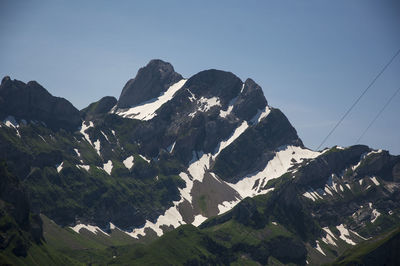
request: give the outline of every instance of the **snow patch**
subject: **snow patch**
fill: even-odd
[[[98,140],[97,140],[94,142],[94,146],[99,156],[101,155],[100,152],[101,146],[99,138]]]
[[[113,165],[111,160],[108,160],[108,162],[104,164],[103,163],[103,168],[105,172],[107,172],[110,176],[111,174],[111,170],[112,172]]]
[[[218,97],[213,97],[209,98],[201,97],[198,102],[200,104],[199,111],[204,112],[206,112],[212,108],[212,107],[217,106],[221,106],[220,101]]]
[[[124,164],[126,168],[131,169],[134,164],[134,157],[132,156],[130,156],[126,158],[123,162],[123,164]]]
[[[107,141],[109,142],[108,136],[102,131],[100,131]]]
[[[283,146],[280,150],[276,152],[274,158],[269,161],[264,169],[256,173],[245,176],[240,181],[235,184],[227,183],[239,193],[242,198],[256,196],[254,195],[264,194],[266,193],[265,189],[263,192],[261,185],[263,184],[267,184],[268,181],[279,177],[288,171],[288,170],[292,165],[292,159],[297,160],[295,161],[300,162],[305,159],[317,157],[321,153],[306,149],[296,146]],[[257,179],[260,179],[259,184],[256,188],[253,188],[255,183]]]
[[[202,181],[206,170],[209,169],[211,156],[210,154],[205,154],[204,155],[202,151],[200,152],[193,152],[193,158],[190,165],[189,164],[188,170],[190,174],[194,179],[195,180]],[[199,158],[198,160],[196,159]]]
[[[90,167],[89,165],[77,165],[75,166],[81,169],[85,169],[83,170],[89,171]]]
[[[89,121],[89,126],[86,126],[85,120],[84,122],[83,120],[81,127],[80,132],[89,143],[93,146],[93,145],[88,134],[87,135],[86,130],[92,127],[94,127],[94,125],[92,121]]]
[[[372,203],[369,203],[369,207],[372,209],[371,222],[372,223],[374,223],[381,214],[381,213],[372,207]]]
[[[60,173],[63,168],[63,162],[59,163],[61,164],[56,165],[57,172]]]
[[[150,159],[149,159],[144,156],[139,154],[140,157],[148,163],[150,163]]]
[[[341,224],[335,227],[340,231],[340,235],[339,237],[347,243],[351,245],[356,245],[356,243],[352,240],[348,237],[350,237],[350,233],[348,229],[345,228],[343,224]]]
[[[164,104],[173,98],[174,94],[180,89],[182,88],[186,81],[186,79],[183,79],[172,85],[162,94],[158,97],[150,100],[128,109],[123,109],[113,110],[116,114],[126,118],[129,118],[143,120],[149,120],[156,116],[156,111]]]
[[[98,226],[87,225],[83,224],[78,224],[73,227],[70,227],[71,229],[77,233],[81,233],[80,232],[81,229],[85,229],[91,232],[92,233],[97,235],[99,232],[104,234],[108,236],[109,236],[109,234],[100,229]]]
[[[316,244],[316,248],[315,249],[325,256],[326,256],[326,255],[322,249],[319,244],[319,242],[317,239]]]
[[[200,214],[196,215],[194,218],[194,222],[193,220],[192,225],[193,225],[197,227],[203,222],[208,219],[206,218],[208,217],[205,217]]]
[[[81,157],[81,155],[78,149],[74,148],[74,150],[78,157]]]
[[[236,103],[238,96],[237,96],[231,100],[228,105],[228,107],[225,111],[221,109],[219,115],[220,117],[225,118],[232,112],[235,102]]]
[[[223,202],[217,206],[219,211],[218,214],[219,215],[224,213],[230,210],[240,202],[239,198],[238,200],[230,201],[225,201]]]
[[[216,149],[215,154],[212,158],[216,158],[220,152],[228,146],[240,136],[248,127],[248,125],[246,121],[243,121],[241,125],[235,129],[235,130],[227,139],[220,142]]]
[[[172,153],[174,149],[176,142],[172,143],[169,147],[168,145],[167,150],[169,153]]]
[[[255,116],[250,120],[251,124],[257,124],[263,119],[266,117],[267,117],[271,110],[268,105],[264,109],[258,110]]]
[[[379,181],[375,178],[377,177],[372,177],[370,178],[371,180],[376,186],[380,185]]]

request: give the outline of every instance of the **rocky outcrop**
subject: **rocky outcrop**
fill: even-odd
[[[9,76],[4,77],[0,86],[0,119],[2,120],[8,116],[13,116],[18,119],[23,119],[27,121],[31,120],[36,121],[43,122],[50,128],[57,130],[61,128],[72,131],[77,130],[81,123],[81,119],[78,111],[67,99],[52,96],[48,91],[35,81],[31,81],[26,84],[17,80],[11,80]]]
[[[81,110],[80,112],[83,119],[88,121],[96,118],[107,113],[116,105],[117,101],[118,100],[114,97],[110,96],[105,96],[98,101],[90,104],[89,106]]]
[[[135,78],[128,81],[124,87],[119,98],[117,106],[119,108],[128,108],[147,101],[157,97],[164,92],[173,84],[182,79],[181,75],[175,72],[173,66],[169,63],[156,59],[157,60],[152,60],[144,67],[139,70]]]

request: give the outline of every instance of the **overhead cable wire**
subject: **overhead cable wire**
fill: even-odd
[[[318,151],[321,147],[332,134],[352,110],[372,86],[376,81],[385,71],[399,54],[400,52],[400,48],[391,58],[388,62],[382,69],[375,77],[361,94],[353,103],[350,107],[344,114],[331,130],[328,134],[323,140],[317,148]]]
[[[357,140],[356,143],[357,145],[363,137],[370,128],[374,123],[380,116],[386,108],[391,102],[395,97],[400,90],[400,86],[391,96],[382,108],[377,114],[367,127],[363,132]]]

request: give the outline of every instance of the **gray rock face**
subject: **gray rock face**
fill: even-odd
[[[52,96],[48,91],[35,81],[31,81],[26,84],[17,80],[11,80],[8,76],[3,78],[0,88],[0,119],[4,119],[5,117],[10,115],[20,119],[42,121],[49,127],[56,130],[61,128],[73,131],[77,129],[81,123],[81,119],[78,111],[67,99]]]
[[[118,108],[128,108],[147,101],[157,97],[164,92],[173,84],[182,79],[181,75],[175,72],[173,66],[169,63],[156,59],[157,60],[152,60],[144,67],[139,70],[135,78],[128,81],[123,89],[117,104]]]

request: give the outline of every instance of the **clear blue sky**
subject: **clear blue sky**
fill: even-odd
[[[23,81],[36,80],[54,95],[66,98],[80,109],[106,95],[119,96],[125,82],[136,74],[137,70],[151,59],[158,58],[171,62],[179,73],[188,77],[204,69],[215,68],[233,72],[244,80],[249,76],[262,86],[269,105],[282,109],[295,127],[306,146],[316,148],[336,122],[400,46],[400,1],[369,0],[351,1],[306,0],[302,1],[124,1],[28,1],[0,0],[0,76],[9,75]],[[352,145],[385,102],[400,85],[400,56],[371,89],[324,146],[340,145],[345,146]],[[400,154],[400,96],[399,94],[361,141],[375,148],[387,149],[393,154]]]

